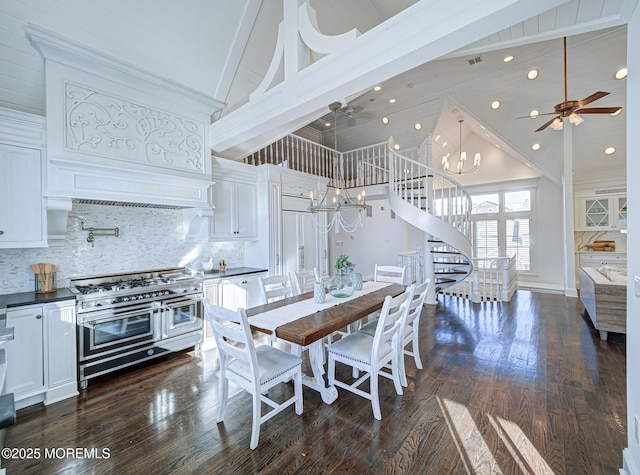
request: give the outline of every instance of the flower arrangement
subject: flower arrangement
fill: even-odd
[[[349,256],[342,254],[336,260],[334,267],[338,275],[343,275],[347,274],[352,273],[355,268],[355,264],[351,263],[349,260]]]

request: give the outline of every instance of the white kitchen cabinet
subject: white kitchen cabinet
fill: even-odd
[[[216,179],[213,189],[213,197],[214,209],[212,237],[215,240],[234,240],[241,239],[248,240],[257,239],[257,184],[229,181]]]
[[[593,267],[598,268],[607,265],[616,266],[626,268],[627,264],[627,253],[621,253],[603,251],[599,252],[583,252],[579,253],[579,267]]]
[[[13,392],[17,409],[41,402],[48,404],[77,395],[76,316],[74,299],[40,305],[23,306],[6,309],[7,327],[14,327],[14,339],[5,343],[7,362],[6,392]]]
[[[5,343],[7,360],[6,393],[14,393],[15,402],[44,391],[44,339],[43,306],[30,306],[13,309],[7,309],[7,327],[14,327],[14,339]]]
[[[259,274],[251,274],[230,278],[221,279],[218,284],[218,305],[231,310],[236,310],[239,308],[249,308],[263,304],[262,299],[259,279],[267,274],[261,273]]]
[[[308,212],[283,210],[282,215],[282,241],[283,245],[282,260],[283,273],[317,269],[323,275],[329,275],[327,253],[327,235],[318,231],[314,225],[312,215]]]
[[[627,199],[626,194],[614,194],[608,195],[604,194],[599,196],[591,196],[578,198],[576,201],[576,231],[603,230],[617,230],[626,228],[627,216]]]
[[[265,272],[256,273],[227,278],[219,278],[205,279],[203,285],[204,298],[209,300],[212,304],[221,306],[234,311],[240,308],[249,308],[263,304],[258,280],[268,274]],[[203,346],[205,350],[215,347],[215,342],[210,324],[205,317],[205,334]]]
[[[43,247],[47,246],[46,235],[46,210],[43,204],[42,185],[42,166],[40,150],[4,144],[0,144],[0,203],[0,248],[18,248]]]

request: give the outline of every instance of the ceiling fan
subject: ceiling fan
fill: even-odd
[[[539,114],[540,115],[557,115],[534,131],[536,132],[541,131],[550,126],[556,129],[562,129],[562,118],[569,117],[571,123],[577,125],[583,121],[579,114],[613,114],[619,111],[622,107],[613,107],[585,108],[585,106],[609,94],[609,92],[599,91],[594,93],[580,101],[570,100],[567,99],[567,54],[566,37],[564,37],[564,101],[554,106],[554,112]]]

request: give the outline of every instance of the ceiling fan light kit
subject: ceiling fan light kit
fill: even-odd
[[[622,107],[611,107],[589,108],[583,107],[589,104],[608,95],[608,92],[598,91],[579,101],[572,100],[568,100],[567,85],[567,55],[566,36],[563,40],[564,64],[564,101],[554,106],[554,112],[550,113],[538,114],[536,117],[540,115],[554,115],[556,116],[538,128],[535,132],[541,131],[549,127],[555,130],[563,130],[563,118],[568,117],[571,124],[578,125],[584,121],[580,114],[618,114]]]

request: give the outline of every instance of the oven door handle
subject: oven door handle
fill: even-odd
[[[175,300],[163,301],[162,304],[164,310],[170,310],[173,308],[191,304],[200,302],[204,299],[200,296],[189,296],[185,297],[182,297]]]
[[[157,306],[152,306],[138,309],[131,311],[118,314],[111,314],[107,316],[100,318],[101,317],[93,318],[85,316],[83,319],[78,319],[78,324],[87,324],[93,326],[102,323],[110,321],[119,320],[130,317],[139,316],[151,312],[156,313],[158,310]]]

